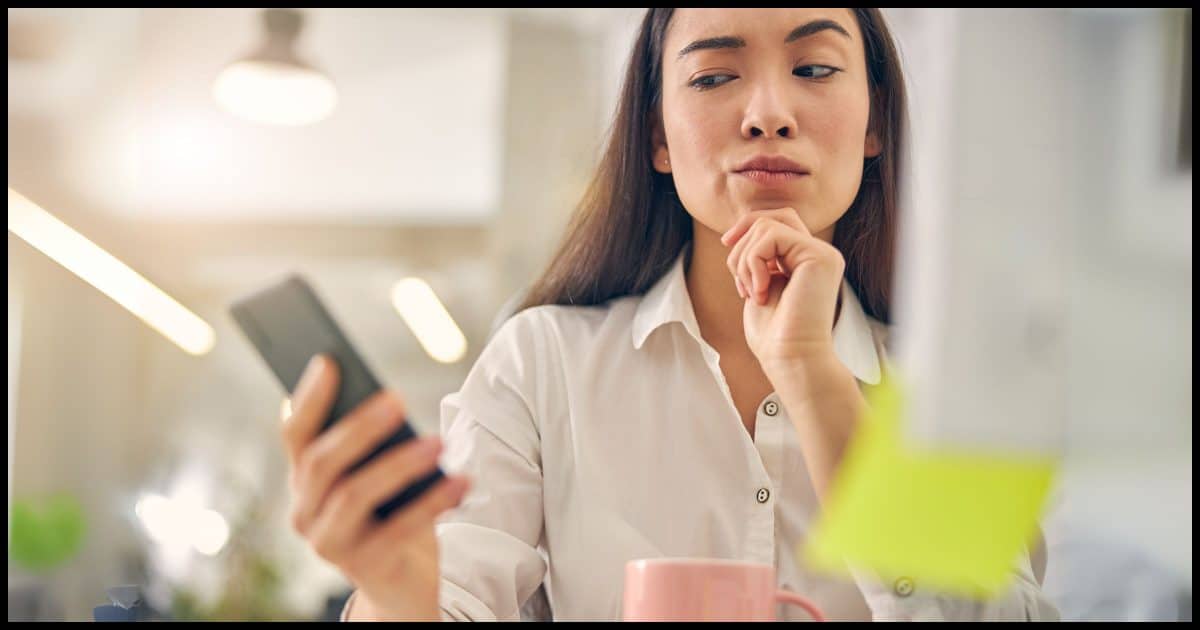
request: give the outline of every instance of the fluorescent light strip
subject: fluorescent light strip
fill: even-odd
[[[413,332],[424,349],[435,360],[444,363],[452,363],[458,361],[465,355],[467,346],[465,337],[428,284],[419,278],[404,278],[392,288],[392,303],[402,318]]]
[[[8,224],[9,230],[43,253],[105,294],[190,354],[203,355],[211,350],[215,342],[215,332],[206,322],[188,310],[132,269],[17,192],[10,188],[8,198]]]

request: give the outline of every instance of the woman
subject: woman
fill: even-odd
[[[441,447],[436,437],[404,446],[348,477],[343,472],[402,422],[403,407],[395,393],[379,394],[326,434],[315,435],[336,389],[335,368],[318,357],[293,398],[294,414],[283,431],[293,465],[294,527],[357,587],[348,618],[518,619],[525,604],[542,601],[557,619],[620,619],[623,564],[645,556],[730,558],[776,565],[781,586],[815,599],[830,619],[1038,619],[1051,614],[1024,560],[1009,594],[986,604],[958,601],[911,583],[887,583],[863,572],[846,581],[807,570],[794,554],[817,512],[864,403],[859,383],[878,383],[885,339],[905,101],[899,62],[886,26],[877,9],[650,9],[635,44],[608,149],[564,243],[520,311],[496,333],[458,392],[442,401],[443,467],[454,473],[413,505],[380,524],[370,521],[371,508],[435,466]]]

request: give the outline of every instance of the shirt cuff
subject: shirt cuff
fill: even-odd
[[[343,606],[341,614],[339,618],[340,623],[349,621],[349,614],[352,605],[357,595],[357,588],[351,594]]]
[[[444,578],[441,580],[440,605],[444,621],[521,621],[519,610],[508,616],[504,617],[498,616],[481,601],[465,589]]]
[[[351,620],[349,616],[352,605],[357,595],[358,591],[354,590],[344,605],[339,620],[341,622],[350,622]],[[454,617],[450,616],[443,607],[440,611],[442,621],[457,621]]]

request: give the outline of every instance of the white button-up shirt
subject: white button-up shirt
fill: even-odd
[[[625,562],[637,558],[692,557],[731,559],[775,565],[779,586],[810,598],[833,620],[904,619],[1056,619],[1033,578],[1027,557],[1023,557],[1010,592],[985,604],[938,595],[905,578],[886,584],[859,570],[851,581],[804,567],[797,554],[819,510],[795,428],[774,392],[759,403],[753,438],[742,423],[719,365],[719,354],[702,339],[687,290],[682,255],[670,271],[643,296],[629,296],[595,307],[542,306],[526,310],[509,319],[489,342],[460,390],[442,401],[441,431],[446,447],[441,463],[446,471],[468,475],[474,483],[460,506],[444,514],[436,527],[441,565],[440,605],[445,619],[478,620],[552,617],[557,620],[620,620]],[[842,307],[833,332],[836,354],[861,382],[878,383],[887,328],[865,314],[853,291],[843,282]],[[801,609],[781,605],[780,618],[808,619]]]

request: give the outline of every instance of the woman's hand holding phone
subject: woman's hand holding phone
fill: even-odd
[[[394,393],[381,389],[324,432],[320,431],[337,394],[339,378],[336,362],[317,355],[308,365],[292,396],[290,417],[283,423],[282,434],[289,462],[289,480],[293,498],[292,526],[320,556],[338,567],[358,590],[350,615],[355,618],[396,619],[439,619],[438,596],[439,572],[438,549],[433,527],[439,514],[460,504],[469,486],[466,477],[446,476],[409,504],[379,521],[374,514],[375,507],[435,469],[442,444],[436,437],[415,438],[390,449],[348,475],[349,470],[406,422],[403,401]]]

